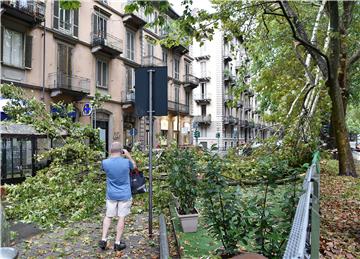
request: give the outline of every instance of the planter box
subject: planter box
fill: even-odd
[[[197,231],[198,221],[199,214],[198,213],[194,214],[181,215],[178,213],[178,209],[176,207],[176,212],[181,224],[182,228],[185,233],[191,232],[195,232]],[[196,208],[195,210],[197,211]]]
[[[179,200],[178,196],[177,198],[173,193],[171,193],[173,200],[174,203],[177,210],[180,206],[179,201]]]

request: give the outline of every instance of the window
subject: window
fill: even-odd
[[[58,59],[57,70],[59,74],[67,75],[71,75],[72,73],[72,62],[71,57],[72,49],[70,46],[60,43],[58,43]]]
[[[178,103],[179,103],[179,87],[177,86],[175,86],[174,90],[175,88],[175,102]]]
[[[206,84],[207,83],[203,82],[201,84],[201,96],[204,97],[206,96]]]
[[[201,61],[200,66],[201,77],[206,77],[206,62],[202,62]]]
[[[174,58],[174,77],[175,79],[179,79],[179,70],[180,62],[178,58]]]
[[[166,64],[167,66],[168,53],[166,49],[163,49],[162,52],[162,60],[165,66]]]
[[[60,5],[59,1],[54,1],[54,7],[53,24],[53,28],[59,30],[64,33],[67,34],[77,37],[78,37],[79,12],[79,9],[71,10],[66,10],[61,8]]]
[[[186,62],[185,63],[185,75],[189,75],[190,73],[190,63]]]
[[[186,90],[185,95],[185,103],[186,105],[190,105],[190,92],[187,92]]]
[[[131,67],[126,67],[126,89],[128,93],[134,91],[135,83],[135,69]]]
[[[4,63],[18,67],[23,67],[24,65],[24,37],[23,33],[18,32],[14,31],[4,28],[3,31],[3,59]]]
[[[131,32],[132,31],[127,31],[126,34],[127,34],[126,39],[126,58],[130,59],[131,60],[135,60],[135,33]]]
[[[147,42],[147,49],[146,56],[153,57],[154,55],[154,45],[149,42]]]
[[[206,43],[205,43],[201,46],[200,47],[200,56],[205,56],[206,54]]]
[[[96,14],[93,14],[93,30],[94,36],[98,37],[99,38],[106,38],[107,30],[107,18],[106,18],[102,15],[98,13],[94,13]]]
[[[202,105],[201,108],[201,114],[202,116],[206,116],[206,105]]]
[[[96,87],[104,88],[108,88],[108,77],[109,79],[108,72],[109,68],[108,67],[108,63],[104,61],[100,60],[97,60],[96,65]]]

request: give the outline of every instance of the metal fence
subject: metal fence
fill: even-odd
[[[319,156],[319,152],[317,151],[314,155],[311,167],[308,170],[303,183],[303,193],[300,197],[294,218],[292,227],[283,259],[308,258],[315,259],[319,258],[320,219],[319,212],[320,177]]]

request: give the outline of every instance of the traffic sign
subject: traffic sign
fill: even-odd
[[[132,136],[136,136],[137,134],[137,129],[135,128],[133,128],[129,130],[129,135]]]
[[[220,138],[220,133],[218,131],[216,134],[216,138]]]
[[[92,114],[92,110],[93,110],[90,104],[91,103],[85,103],[83,109],[83,115],[86,116],[90,116]]]
[[[197,138],[201,137],[200,136],[200,131],[196,130],[194,133],[194,137]]]

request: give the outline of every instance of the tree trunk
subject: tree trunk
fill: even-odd
[[[355,166],[348,138],[348,134],[345,123],[345,118],[343,101],[340,89],[338,72],[340,60],[340,44],[339,13],[338,2],[334,1],[328,1],[329,9],[330,25],[331,31],[330,35],[329,58],[329,66],[330,70],[328,75],[328,79],[326,83],[329,88],[329,94],[332,100],[333,118],[333,125],[335,130],[336,140],[339,158],[339,174],[357,177]]]

